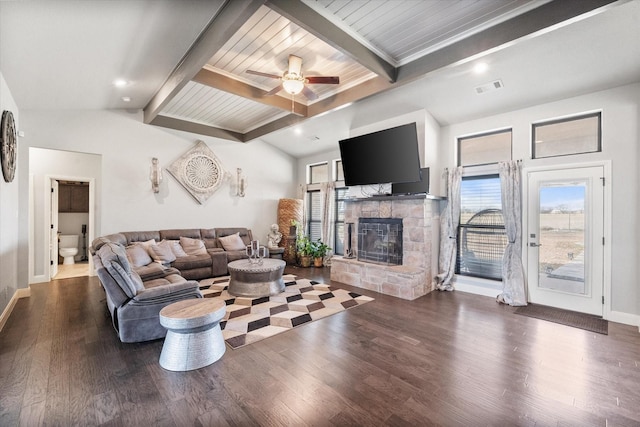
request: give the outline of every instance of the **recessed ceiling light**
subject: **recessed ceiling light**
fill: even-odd
[[[487,71],[489,67],[487,63],[483,62],[478,62],[480,63],[476,63],[473,69],[473,71],[477,74],[481,74]]]
[[[128,83],[126,80],[122,79],[117,79],[113,81],[114,86],[119,87],[123,87],[127,85]]]
[[[126,102],[130,102],[131,100],[131,98],[127,96],[125,96],[121,98],[122,100],[122,101]]]

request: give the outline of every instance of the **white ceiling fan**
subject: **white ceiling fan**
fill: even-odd
[[[339,77],[335,76],[304,76],[301,71],[302,65],[302,58],[294,55],[289,55],[288,64],[288,70],[283,72],[282,76],[251,70],[245,71],[249,74],[272,78],[282,80],[279,85],[264,95],[273,95],[282,90],[284,90],[293,96],[302,92],[305,97],[310,100],[318,99],[318,95],[309,88],[306,84],[339,84]]]

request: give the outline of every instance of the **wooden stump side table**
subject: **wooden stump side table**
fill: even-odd
[[[226,311],[225,302],[204,298],[178,301],[163,308],[159,315],[161,325],[168,329],[160,357],[160,365],[165,369],[172,371],[187,371],[201,368],[209,365],[221,358],[226,348],[219,323],[225,315]]]

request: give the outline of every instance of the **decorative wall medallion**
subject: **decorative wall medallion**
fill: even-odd
[[[220,162],[214,154],[203,141],[197,141],[196,145],[171,164],[167,169],[170,174],[201,204],[202,204],[218,189],[225,179],[226,174]]]
[[[2,118],[0,124],[0,144],[1,148],[0,157],[2,165],[2,172],[6,182],[12,182],[14,178],[16,166],[17,154],[17,134],[13,115],[11,111],[5,110],[2,114]]]

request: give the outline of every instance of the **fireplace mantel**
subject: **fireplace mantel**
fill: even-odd
[[[419,200],[433,200],[437,201],[446,200],[446,197],[431,195],[433,194],[425,194],[403,195],[396,195],[391,194],[387,195],[373,196],[368,197],[364,197],[356,198],[358,197],[347,198],[343,201],[347,203],[354,202],[359,202],[382,201],[396,201]]]
[[[331,279],[343,283],[406,299],[412,300],[431,292],[433,288],[433,277],[437,268],[439,232],[440,204],[443,198],[429,195],[411,195],[407,196],[378,196],[361,199],[346,199],[344,224],[354,224],[356,231],[359,218],[403,218],[403,266],[382,265],[359,261],[355,259],[336,256],[332,258]],[[351,249],[357,250],[357,233],[352,233]],[[348,247],[347,241],[344,247]]]

